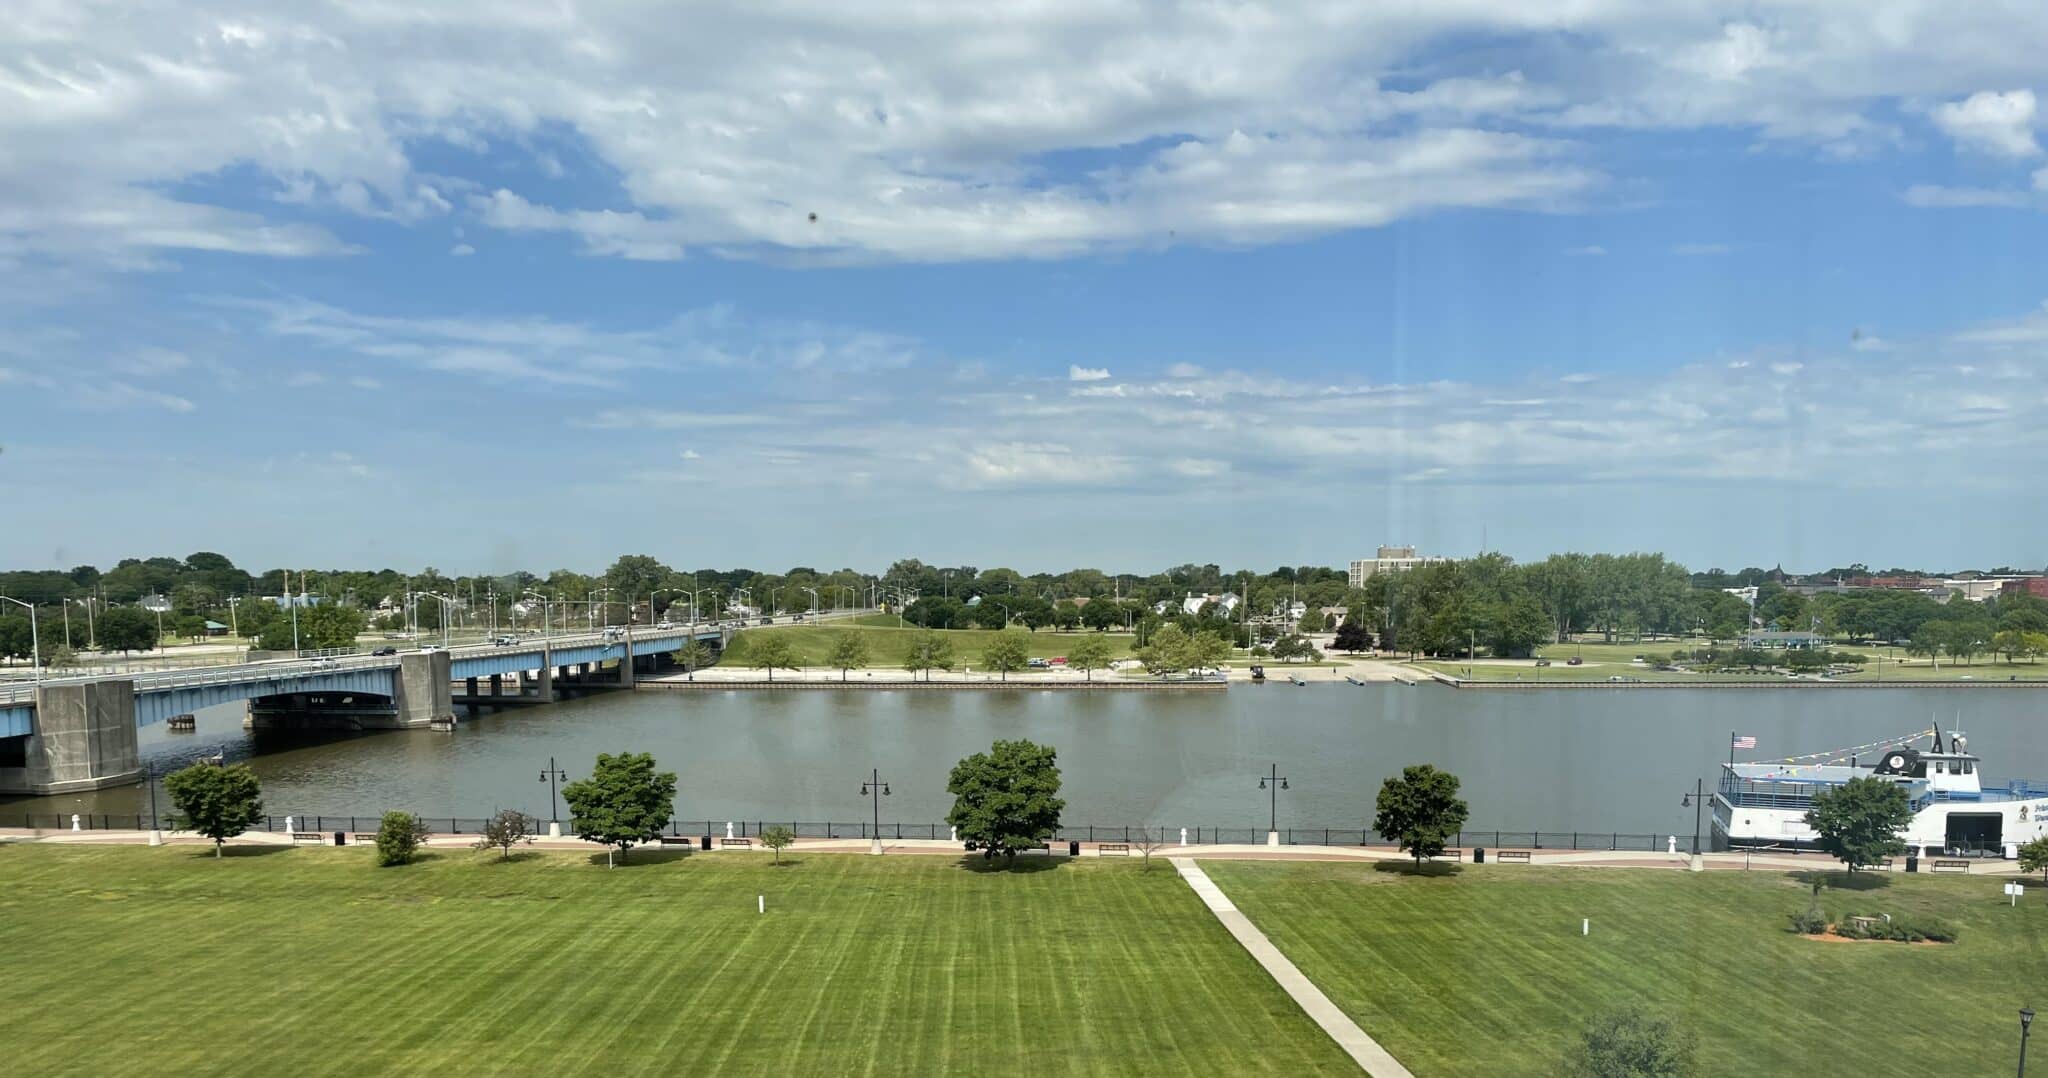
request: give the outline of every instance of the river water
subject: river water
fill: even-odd
[[[537,777],[552,755],[572,779],[583,775],[597,752],[649,751],[679,775],[680,820],[861,821],[871,814],[859,787],[874,766],[890,785],[883,822],[941,822],[951,801],[943,789],[952,764],[998,738],[1029,738],[1058,748],[1069,824],[1266,828],[1270,803],[1258,780],[1275,763],[1289,784],[1276,798],[1279,827],[1352,828],[1368,825],[1380,781],[1408,764],[1433,763],[1462,777],[1473,829],[1690,834],[1694,814],[1680,802],[1698,776],[1713,784],[1733,731],[1758,737],[1757,760],[1841,748],[1959,721],[1992,777],[2048,777],[2048,741],[2037,722],[2045,698],[2031,691],[1991,689],[1863,689],[1458,691],[1440,687],[1269,684],[1198,693],[960,692],[626,692],[465,720],[456,732],[395,731],[356,735],[259,735],[242,731],[239,704],[203,711],[193,735],[146,727],[141,748],[160,772],[218,751],[255,765],[271,813],[369,816],[394,807],[433,817],[481,817],[502,806],[549,817],[549,787]],[[141,785],[80,795],[0,800],[0,824],[22,813],[147,813],[149,795]]]

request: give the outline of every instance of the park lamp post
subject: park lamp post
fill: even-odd
[[[1688,793],[1682,798],[1681,807],[1693,807],[1695,814],[1695,824],[1691,846],[1692,864],[1695,870],[1701,867],[1699,861],[1700,847],[1701,813],[1706,801],[1703,788],[1703,779],[1696,778],[1695,791]]]
[[[35,608],[31,603],[5,596],[0,596],[0,600],[20,606],[28,612],[31,625],[33,677],[34,682],[39,685],[42,678],[42,665],[40,653],[39,638]]]
[[[1276,846],[1280,845],[1277,824],[1277,791],[1289,789],[1288,779],[1277,772],[1277,764],[1273,764],[1268,775],[1259,777],[1259,788],[1269,790],[1269,832],[1267,846]]]
[[[551,817],[549,837],[558,839],[561,835],[559,813],[559,799],[557,784],[566,780],[566,773],[557,766],[556,758],[551,756],[547,768],[540,772],[539,780],[550,783],[551,797]]]
[[[2024,1078],[2027,1039],[2031,1023],[2034,1017],[2034,1011],[2029,1007],[2021,1009],[2019,1013],[2022,1035],[2019,1057],[2018,1072],[2019,1078]]]
[[[870,797],[873,804],[873,828],[870,851],[871,855],[881,855],[883,851],[879,825],[879,797],[891,795],[888,784],[879,779],[879,769],[871,769],[871,778],[862,783],[861,795]]]

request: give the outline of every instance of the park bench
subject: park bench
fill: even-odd
[[[290,836],[293,844],[308,844],[325,845],[329,840],[328,836],[320,832],[303,832],[295,831]]]
[[[1951,860],[1944,859],[1931,861],[1930,872],[1957,871],[1966,873],[1970,871],[1970,862],[1966,860]]]
[[[378,836],[374,833],[352,833],[349,837],[350,844],[355,845],[374,845]]]
[[[1459,862],[1465,861],[1465,851],[1461,849],[1446,849],[1439,854],[1426,858],[1431,861],[1444,860]]]
[[[1128,856],[1130,849],[1129,843],[1100,843],[1097,847],[1098,855],[1114,852]]]
[[[1530,851],[1514,850],[1496,851],[1495,858],[1496,862],[1512,862],[1529,863],[1531,859]]]
[[[734,847],[751,848],[754,841],[750,838],[721,838],[720,843],[721,847]]]
[[[657,837],[657,843],[662,846],[678,845],[691,846],[697,844],[697,838],[690,836],[663,835]]]

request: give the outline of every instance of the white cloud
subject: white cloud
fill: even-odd
[[[1979,91],[1962,101],[1937,105],[1930,113],[1931,121],[1963,147],[1998,156],[2027,157],[2041,152],[2033,130],[2037,104],[2034,92],[2025,88],[2003,92]]]
[[[1184,362],[1177,362],[1170,365],[1166,371],[1167,377],[1178,379],[1190,379],[1202,377],[1205,373],[1203,368],[1195,364]]]
[[[1832,154],[1870,152],[1909,141],[1895,101],[1937,102],[1925,117],[1960,143],[2009,157],[2035,153],[2033,92],[2048,10],[1885,0],[1863,18],[1788,0],[1659,5],[1597,0],[1560,7],[1473,0],[1431,5],[1044,5],[995,15],[973,6],[877,3],[850,20],[843,5],[807,0],[655,24],[628,8],[560,6],[519,13],[459,0],[420,10],[299,5],[264,9],[219,0],[162,8],[30,4],[0,38],[0,252],[150,267],[180,248],[297,258],[352,250],[308,212],[354,214],[406,226],[455,216],[507,232],[562,232],[592,255],[662,261],[697,254],[837,261],[1045,257],[1174,243],[1264,243],[1363,227],[1448,208],[1578,208],[1609,188],[1597,155],[1568,138],[1574,129],[1727,130]],[[502,160],[547,178],[593,176],[612,186],[581,205],[543,206]],[[491,183],[423,171],[423,148],[446,170],[446,146],[494,159]],[[1101,157],[1094,169],[1047,164],[1065,150]]]
[[[1594,257],[1605,256],[1608,252],[1603,246],[1595,245],[1587,245],[1578,247],[1568,248],[1564,251],[1564,255],[1576,257]]]
[[[1682,256],[1717,256],[1731,253],[1732,247],[1725,243],[1704,242],[1678,243],[1671,248],[1672,253]]]
[[[1925,208],[2020,208],[2030,205],[2033,200],[2026,192],[2016,190],[1917,184],[1909,187],[1900,197],[1909,205]]]
[[[475,254],[475,248],[469,244],[465,243],[459,243],[450,248],[448,253],[452,256],[459,257],[466,257]]]
[[[1077,382],[1089,382],[1105,380],[1111,378],[1111,372],[1105,368],[1085,368],[1078,365],[1070,365],[1068,375],[1070,381]]]
[[[701,454],[694,450],[686,449],[680,454],[680,458],[686,460],[697,460],[701,459]]]

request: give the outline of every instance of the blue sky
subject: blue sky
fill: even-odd
[[[1443,552],[1661,549],[1697,567],[2047,564],[2041,409],[2048,401],[2048,193],[2037,7],[1888,2],[1840,15],[1806,4],[1460,3],[1415,12],[1350,5],[1048,5],[1002,12],[796,3],[649,16],[570,8],[508,17],[497,7],[179,5],[155,10],[32,2],[0,43],[0,503],[0,565],[37,567],[216,548],[248,564],[591,568],[632,550],[680,564],[878,566],[897,556],[1035,569],[1343,562],[1387,541]]]

